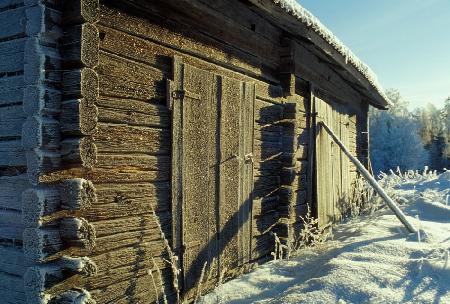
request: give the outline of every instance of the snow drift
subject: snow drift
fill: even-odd
[[[385,175],[381,182],[394,198],[402,204],[401,208],[422,231],[419,235],[409,235],[393,214],[386,208],[382,208],[371,215],[359,217],[335,227],[332,240],[322,246],[306,249],[297,257],[289,260],[277,261],[263,265],[252,272],[220,286],[213,292],[200,299],[200,303],[337,303],[450,303],[450,264],[449,260],[450,242],[450,208],[448,198],[450,191],[450,171],[440,175],[426,172],[422,174],[412,172],[401,175]]]

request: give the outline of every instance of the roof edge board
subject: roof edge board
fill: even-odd
[[[376,107],[386,108],[391,104],[382,87],[379,83],[374,72],[364,63],[327,28],[313,15],[294,0],[247,0],[273,18],[272,22],[286,28],[293,36],[300,36],[310,41],[320,48],[326,55],[330,57],[340,65],[352,75],[358,83],[362,85],[372,97]]]

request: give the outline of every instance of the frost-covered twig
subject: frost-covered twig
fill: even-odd
[[[207,262],[205,262],[203,266],[199,280],[196,291],[194,301],[194,303],[197,303],[198,299],[201,294],[201,292],[202,282],[204,277],[207,264]]]

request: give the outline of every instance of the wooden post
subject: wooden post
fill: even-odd
[[[371,175],[368,171],[348,150],[344,145],[336,136],[333,132],[324,122],[318,123],[325,129],[344,153],[354,164],[369,183],[379,195],[380,195],[397,217],[400,220],[410,233],[416,233],[417,229],[407,220],[405,215],[395,203],[388,195]]]

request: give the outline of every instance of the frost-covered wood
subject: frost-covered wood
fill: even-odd
[[[74,138],[70,138],[66,139],[61,142],[61,154],[63,165],[64,167],[81,166],[85,168],[92,168],[97,161],[97,148],[92,138],[93,137],[85,136],[87,137]]]
[[[62,55],[65,67],[78,67],[81,65],[87,67],[95,67],[98,63],[99,53],[98,55],[99,33],[97,27],[90,23],[85,23],[73,26],[66,29],[62,44]],[[72,1],[78,3],[82,1]]]
[[[92,135],[95,131],[97,124],[98,111],[97,107],[93,103],[93,102],[86,99],[77,99],[73,100],[67,100],[61,103],[61,113],[60,117],[61,131],[65,136],[75,136]]]
[[[185,252],[190,252],[209,262],[217,249],[222,268],[229,267],[228,276],[235,276],[253,262],[268,257],[275,242],[270,232],[287,235],[299,227],[299,216],[306,212],[307,178],[315,166],[308,154],[314,153],[309,127],[308,81],[321,82],[321,94],[332,95],[356,104],[367,88],[354,86],[351,72],[339,68],[339,62],[303,40],[284,25],[273,22],[259,6],[239,1],[151,1],[129,0],[110,7],[95,0],[59,1],[25,0],[24,5],[14,0],[7,0],[12,6],[1,12],[23,17],[24,25],[13,19],[0,21],[11,36],[5,37],[0,29],[0,71],[0,129],[0,172],[10,176],[0,176],[0,208],[0,226],[9,225],[2,232],[9,245],[23,243],[23,257],[32,268],[26,286],[31,302],[69,303],[95,300],[99,303],[162,301],[161,288],[165,289],[170,304],[173,295],[171,269],[163,259],[168,258],[166,242],[174,241],[175,249],[186,248],[179,265],[193,281],[198,279],[202,268]],[[191,161],[177,168],[177,138],[183,133]],[[197,208],[181,210],[171,201],[171,191],[190,202],[208,202]],[[178,187],[169,180],[183,169],[192,187]],[[82,275],[86,266],[87,256],[97,267],[97,273],[87,277]],[[179,212],[184,212],[190,228],[180,231],[180,222],[171,221],[179,216]],[[365,139],[349,140],[355,153],[363,153],[360,146]],[[172,67],[173,58],[181,59],[187,70]],[[172,117],[184,117],[184,130]],[[196,248],[200,238],[209,252]],[[27,172],[23,183],[14,175]],[[219,275],[216,261],[211,277]],[[353,120],[350,132],[360,131]],[[24,269],[19,267],[14,275],[22,276]],[[177,97],[184,96],[183,105],[177,104]],[[162,271],[161,279],[155,270],[157,265]],[[202,183],[219,178],[220,183]],[[152,274],[157,286],[156,291],[152,284]],[[290,49],[286,49],[286,39],[290,40]],[[196,217],[197,211],[207,216]],[[203,186],[208,184],[206,197]]]
[[[63,95],[64,99],[73,99],[84,98],[89,101],[94,102],[98,97],[98,92],[99,82],[97,73],[93,70],[89,68],[83,68],[81,69],[71,70],[63,72],[63,76],[64,80],[63,85]]]

